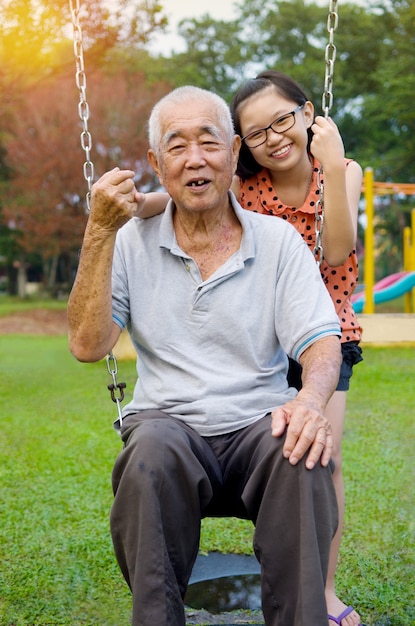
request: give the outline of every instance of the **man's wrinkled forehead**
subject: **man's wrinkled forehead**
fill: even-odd
[[[223,140],[223,134],[218,127],[211,124],[206,124],[204,125],[196,126],[192,126],[191,131],[196,137],[200,137],[204,135],[210,136],[218,140]],[[176,139],[184,139],[188,136],[189,128],[185,129],[181,128],[178,128],[167,131],[163,136],[163,143],[168,144],[172,141]]]
[[[218,140],[223,140],[225,133],[219,121],[217,112],[212,106],[212,104],[202,100],[189,100],[188,103],[177,106],[170,103],[163,108],[160,119],[161,123],[162,139],[163,144],[168,144],[173,140],[179,138],[183,139],[190,135],[199,137],[203,135],[209,135]]]

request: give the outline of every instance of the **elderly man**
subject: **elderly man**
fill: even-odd
[[[77,275],[69,303],[70,349],[80,361],[97,361],[113,348],[123,328],[127,326],[137,351],[137,380],[132,401],[124,408],[121,434],[125,445],[115,464],[113,475],[114,502],[111,514],[111,532],[118,562],[133,595],[133,626],[183,626],[185,622],[183,599],[198,549],[201,519],[206,516],[236,516],[254,521],[254,550],[261,566],[263,611],[267,626],[327,626],[324,588],[330,544],[337,525],[337,510],[330,469],[332,438],[323,410],[336,385],[341,361],[338,320],[311,253],[293,228],[281,220],[242,210],[229,191],[240,147],[225,101],[210,92],[184,86],[164,97],[154,108],[149,121],[149,161],[171,198],[164,214],[145,220],[136,217],[139,196],[133,184],[134,172],[113,169],[93,185],[90,211]],[[287,354],[303,365],[303,388],[298,393],[287,385]]]

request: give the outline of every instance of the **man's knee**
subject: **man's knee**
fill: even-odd
[[[165,431],[171,423],[172,418],[167,414],[157,410],[150,410],[128,415],[123,421],[121,432],[122,440],[126,446],[132,443],[137,444],[137,442],[146,442],[151,443],[163,436]]]
[[[170,448],[174,446],[175,433],[179,434],[178,426],[171,424],[169,416],[157,415],[146,415],[134,414],[126,418],[123,423],[122,436],[125,446],[118,456],[114,465],[112,476],[114,493],[116,492],[123,477],[127,478],[130,485],[137,482],[137,487],[146,485],[148,479],[153,483],[162,477],[167,459],[166,450],[167,443]]]

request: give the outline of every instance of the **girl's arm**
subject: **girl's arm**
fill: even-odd
[[[153,192],[145,193],[137,192],[135,196],[135,201],[137,202],[138,208],[135,216],[146,219],[152,217],[163,212],[170,198],[168,194],[164,192]]]
[[[324,174],[324,198],[325,218],[322,239],[324,257],[327,263],[332,266],[339,266],[347,259],[356,242],[358,209],[361,192],[362,178],[362,170],[359,164],[352,160],[345,169],[344,158],[344,146],[336,124],[330,119],[318,116],[312,127],[314,135],[310,148],[312,153],[322,165]]]

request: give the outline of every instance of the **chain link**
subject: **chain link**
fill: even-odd
[[[323,255],[322,236],[324,224],[324,185],[322,175],[323,177],[323,169],[321,166],[317,173],[317,180],[316,182],[319,193],[315,207],[315,243],[313,252],[318,266],[320,267],[323,260]]]
[[[330,0],[329,5],[329,12],[327,22],[327,28],[329,35],[329,41],[325,50],[325,75],[324,90],[322,98],[322,108],[327,119],[333,104],[333,95],[332,91],[333,85],[334,65],[336,57],[336,47],[334,43],[334,34],[337,29],[338,23],[337,0]]]
[[[85,161],[83,167],[83,172],[87,184],[86,202],[88,213],[90,209],[90,200],[91,190],[94,178],[94,166],[91,159],[92,137],[88,127],[89,113],[89,108],[86,97],[86,76],[84,66],[83,43],[82,31],[79,18],[80,8],[80,0],[69,0],[70,11],[72,18],[73,31],[74,51],[76,63],[76,85],[79,91],[79,96],[78,113],[82,123],[82,130],[80,138],[82,148],[85,154]]]
[[[338,23],[337,0],[330,0],[329,5],[329,12],[327,22],[327,29],[329,33],[329,41],[325,50],[325,74],[324,89],[322,99],[322,108],[326,119],[328,118],[333,104],[333,83],[334,67],[336,56],[336,47],[334,43],[334,33],[337,29]],[[319,191],[319,195],[315,207],[315,244],[313,252],[319,268],[323,260],[323,254],[322,237],[324,225],[325,210],[324,205],[324,193],[323,170],[321,165],[317,175],[317,187]]]

